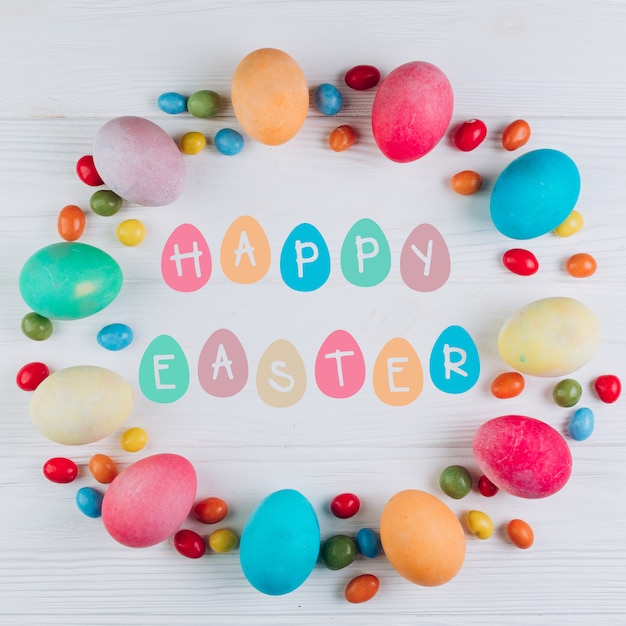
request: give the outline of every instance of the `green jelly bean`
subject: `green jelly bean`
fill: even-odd
[[[187,105],[187,109],[190,114],[199,118],[208,118],[213,117],[220,112],[222,103],[220,95],[213,91],[207,90],[203,90],[196,92],[188,98]]]
[[[575,379],[564,379],[556,384],[553,390],[553,398],[557,405],[564,407],[572,407],[580,400],[582,393],[582,387]]]
[[[107,217],[115,214],[122,208],[122,198],[111,190],[97,190],[90,198],[90,206],[94,213],[98,215]]]
[[[350,537],[346,535],[335,535],[326,540],[322,545],[320,552],[321,557],[328,569],[337,570],[344,568],[353,562],[357,555],[357,546],[355,541]]]
[[[51,320],[35,312],[30,312],[24,316],[21,322],[21,329],[25,336],[36,341],[40,341],[48,339],[51,335],[53,331],[53,326]]]
[[[447,467],[441,472],[439,482],[440,487],[445,494],[456,499],[460,499],[468,495],[472,487],[472,478],[469,472],[465,467],[458,465],[453,465]]]

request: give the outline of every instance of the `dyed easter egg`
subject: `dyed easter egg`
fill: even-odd
[[[435,496],[420,490],[405,490],[394,495],[384,507],[380,522],[380,534],[384,553],[391,564],[399,574],[413,583],[425,586],[436,586],[448,582],[458,573],[464,562],[466,549],[464,530],[456,516],[451,509]]]
[[[31,420],[39,432],[50,440],[63,444],[84,444],[97,441],[107,436],[123,424],[132,411],[134,400],[133,390],[129,383],[116,373],[105,368],[81,365],[56,371],[44,380],[33,393],[30,405]]]
[[[551,297],[532,302],[515,313],[503,324],[498,337],[498,349],[503,360],[514,369],[526,374],[545,377],[561,376],[569,374],[586,364],[594,355],[599,343],[599,322],[594,313],[585,305],[575,299],[564,297]]]
[[[307,114],[309,103],[309,91],[305,75],[294,59],[283,51],[271,48],[264,48],[252,52],[242,59],[233,75],[231,85],[231,99],[235,114],[244,131],[257,141],[267,145],[280,145],[294,137],[303,125]]]
[[[491,217],[496,228],[503,234],[514,239],[530,239],[544,234],[558,227],[570,214],[577,202],[580,190],[580,175],[577,167],[571,158],[562,152],[551,149],[540,149],[526,153],[513,161],[500,173],[493,187],[490,203]]]
[[[392,71],[380,84],[373,103],[372,114],[372,130],[376,143],[385,156],[396,162],[408,162],[416,160],[431,151],[439,142],[448,128],[453,113],[453,92],[449,81],[440,69],[429,63],[417,61],[404,64]]]
[[[318,519],[310,502],[300,492],[290,489],[273,492],[261,502],[246,522],[240,541],[240,560],[243,573],[252,586],[263,593],[270,595],[283,595],[296,589],[308,578],[316,563],[320,548],[320,533]]]
[[[118,351],[124,349],[130,345],[134,338],[134,334],[132,330],[128,325],[121,323],[113,323],[105,326],[98,331],[96,338],[99,345],[104,348],[111,351]]]
[[[175,228],[166,241],[163,247],[161,257],[161,273],[166,284],[171,288],[180,292],[190,292],[200,290],[208,281],[212,272],[212,261],[211,254],[208,244],[201,231],[192,224],[184,223]]]
[[[44,247],[31,256],[24,265],[19,277],[19,286],[21,294],[26,303],[38,314],[47,318],[64,320],[79,319],[95,314],[110,304],[116,297],[121,289],[123,279],[122,272],[118,264],[110,255],[95,247],[77,242],[61,242]]]
[[[480,426],[474,435],[473,444],[473,451],[479,467],[484,474],[493,484],[510,494],[525,498],[541,498],[549,496],[560,490],[567,482],[570,476],[572,467],[572,457],[568,446],[561,434],[548,424],[534,418],[517,415],[506,415],[489,420]]]
[[[93,158],[99,174],[108,187],[125,200],[144,206],[162,206],[174,202],[182,193],[185,182],[185,167],[182,155],[176,143],[161,127],[146,119],[134,116],[125,116],[111,119],[101,127],[96,136],[93,148]]]
[[[108,487],[102,505],[102,517],[105,528],[116,541],[128,547],[147,547],[157,544],[176,533],[187,517],[193,505],[196,493],[197,480],[194,468],[187,459],[176,454],[162,453],[144,458],[132,464],[122,471]]]

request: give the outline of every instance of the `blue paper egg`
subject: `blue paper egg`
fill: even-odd
[[[569,215],[577,202],[580,191],[580,175],[577,167],[570,157],[562,152],[551,149],[540,149],[526,153],[509,164],[501,173],[496,181],[492,192],[490,204],[491,217],[496,228],[503,234],[514,239],[530,239],[547,233],[560,225]]]
[[[298,490],[286,489],[271,493],[259,504],[246,523],[240,540],[240,560],[243,573],[252,586],[263,593],[270,595],[283,595],[296,589],[306,580],[312,571],[318,558],[320,546],[320,533],[318,519],[310,502]]]

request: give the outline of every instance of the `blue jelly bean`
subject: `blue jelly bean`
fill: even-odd
[[[244,144],[244,137],[238,132],[229,128],[219,129],[214,138],[214,144],[217,151],[224,155],[229,156],[235,155],[242,151]]]
[[[594,413],[588,408],[580,408],[574,412],[568,424],[568,432],[571,438],[577,441],[582,441],[588,438],[592,434],[594,427]]]
[[[369,528],[363,528],[358,531],[356,538],[357,545],[359,552],[368,558],[374,558],[378,556],[380,549],[380,538],[377,532]]]
[[[323,83],[315,88],[313,96],[314,96],[314,103],[317,109],[323,114],[329,116],[335,115],[341,110],[343,103],[343,99],[339,90],[331,84]]]
[[[91,518],[97,518],[101,516],[102,502],[104,497],[102,493],[91,487],[82,487],[76,494],[76,503],[80,511],[85,515]]]
[[[118,351],[127,347],[134,340],[134,334],[131,328],[125,324],[121,323],[113,323],[102,328],[97,335],[97,341],[99,345],[108,350],[113,351]]]
[[[162,111],[168,114],[179,114],[187,111],[187,98],[179,93],[171,92],[161,94],[158,98],[157,105]]]

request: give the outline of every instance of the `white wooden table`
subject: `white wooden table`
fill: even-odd
[[[598,374],[614,373],[626,379],[623,311],[626,282],[624,173],[626,169],[626,3],[605,1],[409,2],[118,1],[104,2],[0,0],[0,149],[2,310],[0,315],[2,431],[0,439],[0,624],[464,624],[622,624],[626,618],[625,466],[626,438],[623,404],[603,405],[589,385]],[[317,509],[322,537],[378,524],[383,506],[393,493],[410,487],[442,496],[460,518],[472,507],[489,512],[497,528],[485,543],[467,535],[467,562],[455,580],[438,588],[421,588],[401,579],[383,556],[371,562],[361,557],[346,570],[330,571],[319,563],[303,586],[287,596],[266,597],[246,583],[236,552],[190,561],[177,554],[169,541],[138,551],[115,544],[98,521],[82,516],[73,502],[77,487],[95,484],[84,466],[96,451],[111,455],[122,467],[153,452],[177,452],[193,462],[199,477],[198,496],[219,495],[231,504],[227,524],[240,533],[251,511],[269,492],[290,486],[303,492]],[[287,51],[301,64],[310,86],[330,81],[344,90],[345,107],[336,120],[323,117],[312,108],[300,134],[276,149],[250,141],[238,157],[220,157],[212,147],[187,160],[188,183],[176,205],[160,208],[124,207],[124,215],[144,220],[149,234],[139,248],[123,248],[113,235],[118,219],[89,215],[84,241],[109,251],[124,269],[125,284],[116,302],[92,318],[56,324],[52,338],[40,344],[24,338],[18,326],[27,310],[16,285],[21,265],[36,249],[58,240],[55,217],[66,203],[87,207],[92,190],[78,181],[73,168],[104,122],[121,114],[150,117],[176,138],[190,129],[212,136],[221,126],[238,126],[228,102],[230,78],[241,57],[267,45]],[[585,388],[582,402],[596,412],[596,429],[589,441],[571,443],[575,470],[566,488],[550,498],[530,502],[500,493],[488,501],[475,491],[457,502],[440,493],[437,482],[442,467],[460,463],[479,475],[471,450],[472,434],[485,419],[513,412],[542,418],[563,432],[570,412],[551,401],[552,379],[529,379],[523,395],[503,402],[489,395],[490,381],[506,368],[497,353],[496,338],[503,319],[526,302],[553,295],[571,295],[591,305],[600,319],[603,339],[594,360],[573,375]],[[529,120],[533,133],[527,148],[553,147],[569,154],[581,169],[582,189],[578,207],[586,219],[584,230],[569,239],[548,235],[526,242],[541,261],[540,273],[527,279],[507,273],[498,259],[513,243],[495,230],[488,217],[489,192],[497,175],[513,157],[498,145],[502,128],[516,117]],[[376,148],[368,123],[374,92],[351,93],[341,84],[346,69],[367,62],[385,73],[413,59],[432,62],[447,74],[455,92],[454,124],[475,116],[485,121],[491,133],[475,153],[460,153],[446,139],[426,158],[404,166],[389,162]],[[130,425],[144,426],[150,435],[149,446],[135,456],[119,448],[119,431],[102,441],[69,449],[44,439],[30,424],[27,394],[15,386],[15,372],[29,361],[44,361],[54,370],[78,364],[103,365],[125,376],[137,393]],[[453,323],[465,327],[478,345],[482,367],[478,385],[460,396],[441,393],[426,376],[423,394],[407,407],[389,407],[376,399],[370,371],[385,342],[398,335],[410,341],[427,369],[429,351],[442,330]],[[160,252],[168,235],[183,221],[200,227],[215,257],[214,276],[200,292],[182,295],[166,288],[159,271]],[[240,215],[254,215],[270,239],[273,262],[266,279],[249,287],[232,283],[219,271],[219,245],[229,225]],[[350,331],[362,348],[369,373],[362,391],[344,401],[324,396],[315,385],[313,365],[321,343],[336,328]],[[202,390],[195,375],[199,352],[210,334],[221,327],[233,330],[245,348],[252,372],[244,391],[230,398],[213,398]],[[377,222],[388,238],[394,259],[389,277],[375,288],[358,288],[345,281],[338,264],[341,244],[351,225],[365,216]],[[137,370],[146,345],[160,333],[175,337],[189,360],[192,381],[185,396],[173,404],[150,403],[139,391]],[[331,279],[317,291],[303,295],[285,287],[277,261],[289,231],[307,221],[323,232],[332,257]],[[436,225],[449,246],[453,270],[444,288],[432,293],[413,292],[400,280],[399,252],[410,231],[421,222]],[[276,409],[260,401],[253,371],[268,344],[280,338],[289,340],[302,356],[308,375],[304,398],[292,408]],[[227,105],[216,120],[166,116],[156,106],[157,95],[168,90],[187,94],[210,88],[224,95]],[[95,343],[97,329],[114,320],[132,325],[137,340],[123,353],[107,353]],[[342,597],[347,580],[367,571],[381,578],[381,592],[369,603],[351,606]],[[41,475],[45,459],[68,455],[84,467],[75,484],[54,486]],[[482,172],[486,187],[474,197],[458,197],[447,187],[451,174],[468,167]],[[515,550],[506,539],[503,525],[512,517],[523,517],[535,528],[536,544],[528,551]],[[359,494],[363,507],[357,517],[342,522],[328,513],[328,500],[346,490]],[[572,279],[563,269],[565,258],[576,252],[591,252],[599,262],[597,274],[585,280]],[[346,153],[333,154],[324,142],[339,121],[355,125],[360,141]],[[208,533],[191,518],[184,526]]]

